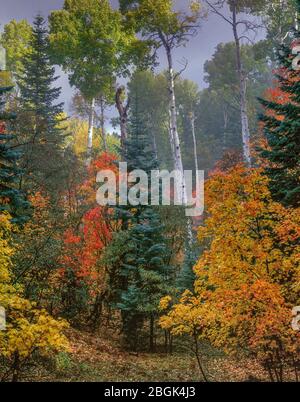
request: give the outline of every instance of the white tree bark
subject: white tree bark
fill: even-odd
[[[299,29],[299,19],[298,21],[299,15],[298,17],[298,13],[296,10],[295,17],[295,30],[298,31]]]
[[[191,112],[191,118],[190,116],[191,124],[192,133],[193,141],[194,155],[194,159],[196,174],[196,178],[197,184],[199,181],[199,175],[198,173],[199,169],[198,164],[197,149],[197,145],[195,131],[195,116],[194,112]]]
[[[237,11],[236,4],[234,4],[232,14],[233,18],[233,22],[232,24],[235,42],[236,48],[236,55],[237,71],[239,80],[240,100],[240,108],[241,118],[242,132],[243,150],[243,154],[245,162],[248,166],[251,166],[250,140],[250,134],[248,117],[247,112],[246,84],[246,78],[242,67],[241,56],[241,51],[240,40],[238,32]]]
[[[171,105],[169,108],[169,116],[168,127],[169,139],[171,150],[171,152],[173,164],[174,169],[176,169],[176,163],[175,152],[175,148],[173,134],[171,119]]]
[[[227,145],[227,137],[228,119],[228,112],[226,107],[224,107],[223,112],[223,119],[224,123],[223,134],[223,156],[224,156],[226,151]]]
[[[107,143],[106,139],[105,122],[105,104],[103,95],[101,95],[100,102],[100,114],[101,134],[103,142],[103,147],[105,152],[107,152]]]
[[[158,154],[157,145],[155,133],[153,133],[152,138],[153,150],[156,160],[158,160]]]
[[[179,180],[179,186],[181,186],[177,190],[180,195],[181,200],[184,206],[187,204],[187,196],[186,187],[182,157],[180,142],[177,125],[176,105],[175,88],[175,81],[174,76],[173,63],[171,51],[167,46],[166,49],[168,61],[169,88],[170,104],[170,117],[171,129],[170,140],[173,139],[173,144],[171,144],[171,148],[173,152],[173,158],[175,162],[174,168],[178,171],[180,177]]]
[[[91,102],[90,108],[89,119],[88,137],[87,148],[87,159],[86,163],[88,167],[89,166],[91,162],[92,157],[93,139],[94,124],[95,110],[95,98],[93,98]]]
[[[242,73],[240,77],[240,88],[241,106],[240,104],[241,110],[241,117],[242,129],[243,151],[244,159],[247,165],[251,166],[250,140],[250,134],[248,117],[247,112],[246,88],[246,82],[245,78]]]

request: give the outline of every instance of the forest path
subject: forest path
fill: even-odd
[[[176,381],[181,382],[201,380],[195,358],[187,353],[175,353],[171,356],[163,353],[152,354],[148,353],[131,353],[122,351],[113,338],[106,337],[104,338],[97,334],[86,333],[71,329],[67,333],[70,340],[71,348],[70,354],[58,355],[56,369],[51,375],[57,381],[131,381],[135,382],[142,381]],[[211,381],[248,381],[252,376],[262,381],[266,379],[265,374],[257,362],[247,359],[238,361],[203,348],[204,364]]]

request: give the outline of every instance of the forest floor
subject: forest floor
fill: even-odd
[[[201,379],[195,358],[187,352],[177,352],[171,355],[163,353],[131,353],[122,351],[113,338],[102,338],[96,334],[86,333],[71,329],[68,334],[71,342],[71,352],[67,354],[59,354],[56,358],[55,364],[43,365],[33,370],[34,379],[28,372],[24,381],[32,380],[46,382],[58,381],[63,382],[100,382],[121,381],[138,382],[157,381],[161,382],[176,381],[180,382],[193,381],[200,381]],[[207,346],[203,346],[201,352],[204,366],[210,381],[224,382],[237,381],[248,381],[252,380],[267,381],[266,374],[257,362],[249,359],[236,360],[223,355]]]

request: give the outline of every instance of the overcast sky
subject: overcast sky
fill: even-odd
[[[203,68],[205,61],[211,58],[218,43],[232,41],[232,33],[230,25],[224,21],[219,17],[215,15],[209,15],[207,19],[203,21],[197,37],[191,39],[187,46],[176,50],[174,54],[174,60],[178,62],[184,58],[188,60],[188,67],[184,73],[184,77],[197,82],[201,89],[204,85],[203,80]],[[20,20],[25,19],[31,21],[38,12],[47,17],[52,10],[61,8],[65,0],[0,0],[0,29],[8,22],[12,19]],[[68,109],[72,91],[69,87],[67,77],[62,76],[59,82],[63,89],[63,99],[66,103],[66,109]],[[176,0],[177,7],[184,8],[189,4],[189,0]],[[160,56],[160,68],[165,68],[166,64],[164,55],[161,51]],[[111,0],[111,4],[116,7],[119,0]],[[182,66],[177,63],[178,69]],[[262,37],[262,33],[258,36]]]

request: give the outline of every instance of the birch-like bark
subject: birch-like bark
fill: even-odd
[[[198,173],[199,169],[198,164],[197,149],[197,145],[195,131],[195,116],[194,112],[191,112],[191,118],[190,116],[191,124],[192,134],[193,140],[194,158],[195,167],[196,173],[196,181],[198,184],[199,180],[199,175]]]
[[[299,31],[299,18],[298,13],[296,10],[295,17],[295,30],[298,31]]]
[[[174,145],[173,150],[173,158],[175,162],[175,166],[174,167],[178,172],[180,176],[180,188],[178,188],[181,200],[183,205],[187,205],[187,196],[183,165],[182,158],[179,135],[177,125],[176,105],[175,88],[175,83],[172,57],[171,50],[165,43],[164,45],[166,50],[168,62],[169,89],[170,103],[170,110],[171,132],[172,136]]]
[[[173,166],[176,170],[176,164],[175,149],[173,133],[172,129],[171,116],[171,107],[169,107],[169,112],[168,129],[169,139],[171,151],[172,158],[173,164]]]
[[[93,98],[91,102],[89,116],[89,124],[88,133],[87,152],[87,158],[86,162],[87,166],[89,166],[91,162],[92,155],[93,141],[94,122],[95,110],[95,98]]]
[[[158,160],[158,152],[156,138],[155,134],[153,132],[152,139],[153,150],[156,160]]]
[[[101,131],[103,143],[103,147],[105,152],[107,152],[107,143],[106,139],[105,122],[105,112],[104,101],[103,96],[101,96],[100,101],[100,117]]]
[[[240,106],[241,120],[242,130],[243,152],[244,160],[248,166],[251,166],[250,141],[250,134],[248,117],[247,112],[246,84],[246,78],[243,70],[241,58],[241,51],[240,40],[238,32],[237,15],[237,5],[233,3],[233,8],[232,12],[233,22],[232,24],[235,42],[236,48],[236,57],[237,71],[239,80],[240,100]]]
[[[228,113],[227,108],[224,108],[223,111],[223,119],[224,123],[223,134],[223,155],[224,157],[227,147],[227,137],[228,119]]]

